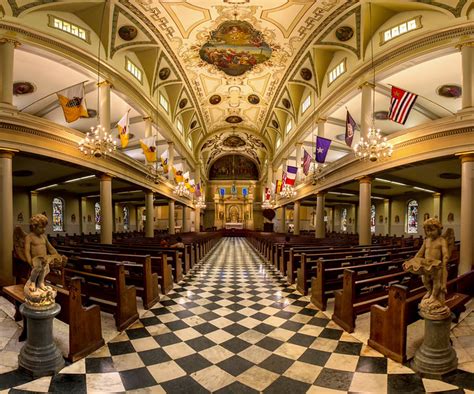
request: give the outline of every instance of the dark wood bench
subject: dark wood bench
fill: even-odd
[[[102,310],[113,314],[118,331],[122,331],[138,319],[136,292],[135,286],[126,286],[125,264],[121,263],[107,261],[114,264],[110,267],[113,273],[108,270],[102,274],[87,268],[86,265],[92,266],[96,263],[88,259],[80,259],[80,264],[74,268],[63,268],[63,280],[64,286],[68,285],[72,277],[79,277],[82,281],[82,292],[87,302],[98,304]],[[82,269],[77,269],[82,266]]]
[[[81,278],[73,277],[69,282],[67,288],[62,288],[54,286],[57,291],[56,302],[61,306],[61,310],[57,318],[69,325],[69,351],[66,358],[72,362],[76,361],[88,355],[98,349],[105,344],[104,340],[102,336],[101,325],[100,307],[97,305],[93,305],[85,307],[82,305],[81,288]],[[19,284],[3,287],[3,293],[15,302],[16,311],[15,320],[20,320],[22,317],[19,311],[19,306],[25,302],[24,291],[24,284]],[[24,319],[23,330],[18,341],[25,341],[27,332],[26,323]]]
[[[406,347],[407,349],[407,326],[420,318],[418,312],[418,305],[426,292],[425,287],[410,290],[408,287],[400,285],[394,285],[390,287],[388,295],[388,304],[386,307],[379,305],[372,305],[370,311],[370,336],[368,341],[368,345],[388,357],[400,363],[405,363],[407,360]],[[448,293],[445,302],[458,319],[461,312],[465,311],[465,305],[474,295],[474,270],[448,281],[447,286]]]

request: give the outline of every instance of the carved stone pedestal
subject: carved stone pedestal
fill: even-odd
[[[412,361],[411,366],[416,372],[425,377],[432,378],[439,378],[443,375],[456,369],[458,364],[457,356],[450,342],[450,331],[452,316],[450,315],[444,319],[440,320],[431,319],[420,311],[420,315],[424,318],[425,324],[425,333],[423,343],[420,348],[416,351],[414,359]]]
[[[20,311],[24,318],[25,323],[27,326],[27,341],[21,350],[19,356],[19,368],[24,370],[35,378],[44,376],[53,375],[57,373],[64,367],[65,363],[61,353],[57,347],[53,339],[53,320],[55,316],[59,314],[61,307],[57,304],[53,304],[49,309],[34,309],[23,303],[20,307]]]

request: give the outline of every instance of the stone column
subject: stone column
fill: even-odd
[[[320,191],[317,195],[316,218],[315,238],[325,238],[325,226],[324,219],[325,197],[325,193]]]
[[[106,174],[104,174],[99,177],[100,181],[100,197],[101,219],[101,223],[100,238],[102,244],[112,244],[113,219],[112,200],[112,177]]]
[[[282,217],[281,222],[282,228],[282,232],[285,233],[287,232],[286,219],[286,207],[284,206],[281,207],[282,211]]]
[[[168,225],[169,227],[168,232],[170,235],[175,234],[175,218],[174,220],[175,212],[175,202],[174,200],[170,200],[169,202],[168,209]]]
[[[371,210],[371,185],[372,179],[369,177],[363,177],[359,179],[360,192],[359,190],[359,217],[358,221],[359,229],[358,231],[359,235],[359,245],[367,245],[371,244],[371,230],[370,226]]]
[[[152,125],[153,124],[152,119],[150,116],[145,116],[147,117],[143,117],[143,119],[145,123],[145,131],[144,129],[145,134],[145,138],[152,136],[153,132]]]
[[[295,201],[294,204],[294,216],[293,214],[294,220],[294,234],[296,235],[300,235],[300,201]]]
[[[111,83],[107,81],[103,81],[98,84],[99,88],[99,117],[100,125],[103,129],[105,133],[110,133],[111,116],[110,105],[110,97]]]
[[[273,180],[273,175],[274,173],[272,165],[269,158],[267,169],[267,180],[266,187],[271,188],[271,187]]]
[[[295,144],[296,150],[296,160],[297,174],[296,181],[300,181],[302,177],[303,172],[302,171],[302,152],[303,144],[299,142]]]
[[[461,155],[461,206],[460,235],[460,259],[458,271],[458,274],[461,275],[471,270],[474,259],[474,249],[473,245],[474,235],[474,209],[473,205],[474,191],[474,154]]]
[[[190,230],[190,217],[189,212],[190,210],[188,206],[184,206],[183,209],[183,219],[182,228],[182,232],[189,232]]]
[[[441,221],[441,194],[439,193],[434,193],[433,196],[433,217],[436,218]]]
[[[154,195],[153,191],[148,190],[146,191],[145,192],[145,208],[146,214],[145,233],[145,237],[149,238],[153,238],[154,236]]]
[[[391,203],[390,199],[384,199],[383,206],[384,226],[384,234],[382,235],[390,234],[390,229],[391,217],[390,219],[391,211]]]
[[[360,86],[361,92],[361,125],[360,130],[361,135],[366,141],[369,129],[372,125],[373,98],[373,94],[374,86],[372,83],[366,82]]]
[[[30,194],[30,217],[38,213],[38,192],[36,191],[31,191]]]
[[[464,43],[461,47],[462,65],[462,110],[471,109],[474,107],[474,42]]]
[[[12,272],[13,231],[13,197],[12,174],[12,160],[14,155],[14,151],[4,150],[0,150],[0,287],[14,283]]]
[[[321,137],[325,137],[325,126],[327,119],[325,118],[318,118],[318,126],[317,135]],[[313,152],[312,154],[314,154]]]
[[[0,106],[13,107],[13,81],[14,59],[14,49],[20,45],[17,41],[12,40],[3,38],[4,39],[0,39]]]
[[[80,233],[86,233],[87,209],[87,197],[81,197],[80,200]]]
[[[174,143],[172,142],[168,142],[168,178],[171,182],[174,178],[173,176],[174,156]]]

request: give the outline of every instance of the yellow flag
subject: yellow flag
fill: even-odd
[[[157,154],[156,149],[155,136],[151,136],[144,139],[140,140],[140,145],[142,149],[146,159],[147,163],[153,163],[157,161]]]
[[[126,114],[121,118],[117,124],[119,135],[121,142],[121,146],[122,148],[126,148],[129,142],[129,109]]]
[[[73,122],[82,117],[89,117],[85,101],[84,94],[84,83],[79,84],[63,90],[56,93],[58,97],[59,102],[63,110],[66,122],[69,123]]]
[[[177,183],[184,182],[183,172],[182,165],[183,164],[179,163],[174,166],[173,167],[173,171],[175,180]]]

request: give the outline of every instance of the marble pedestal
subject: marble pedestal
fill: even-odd
[[[427,317],[420,313],[425,322],[425,332],[423,342],[421,346],[416,352],[411,364],[411,368],[424,377],[433,378],[439,378],[443,375],[448,373],[456,369],[458,364],[456,353],[451,344],[450,339],[450,330],[452,318],[451,315],[442,320],[434,320]]]
[[[53,375],[57,373],[64,367],[65,363],[61,353],[57,347],[53,339],[53,318],[58,315],[61,309],[60,305],[55,304],[50,308],[42,310],[34,309],[23,303],[20,307],[20,311],[24,318],[24,321],[27,326],[27,341],[21,350],[19,356],[19,368],[25,371],[35,378],[45,376]]]

